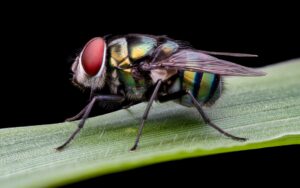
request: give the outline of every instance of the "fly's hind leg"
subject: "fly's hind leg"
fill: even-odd
[[[187,92],[187,93],[192,99],[194,105],[200,114],[203,119],[205,123],[212,127],[224,135],[231,138],[231,139],[241,141],[245,141],[248,139],[244,138],[235,136],[227,132],[212,122],[211,121],[207,116],[203,110],[200,103],[198,102],[190,91]]]

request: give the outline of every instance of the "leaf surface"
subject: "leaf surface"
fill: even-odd
[[[205,125],[194,108],[183,107],[173,102],[154,104],[145,127],[139,148],[136,152],[128,152],[135,139],[140,119],[145,108],[145,103],[134,106],[127,110],[123,110],[89,119],[84,128],[72,143],[63,152],[58,152],[53,149],[64,142],[77,126],[77,122],[68,122],[64,123],[13,128],[0,129],[0,187],[9,187],[56,186],[78,181],[109,173],[117,172],[152,164],[173,160],[229,152],[285,145],[300,144],[300,60],[290,61],[261,69],[269,74],[263,77],[249,78],[234,77],[226,79],[226,88],[221,98],[212,107],[204,109],[212,121],[227,131],[235,135],[250,139],[245,142],[234,141],[222,135],[210,127]]]

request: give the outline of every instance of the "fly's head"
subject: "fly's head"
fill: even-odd
[[[98,37],[91,39],[85,46],[79,55],[79,56],[76,57],[75,61],[72,66],[71,69],[73,73],[73,78],[72,82],[82,88],[100,89],[104,86],[106,74],[106,67],[105,63],[106,59],[106,50],[107,46],[103,38],[99,37]]]

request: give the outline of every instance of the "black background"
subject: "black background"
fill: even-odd
[[[1,12],[1,112],[1,128],[61,122],[66,118],[76,114],[87,102],[88,94],[80,91],[70,83],[70,66],[83,45],[92,37],[112,34],[141,33],[159,35],[166,35],[175,39],[189,41],[194,47],[205,50],[241,52],[258,54],[260,58],[252,59],[231,59],[240,64],[255,67],[267,65],[282,61],[300,57],[299,17],[293,7],[298,7],[287,3],[283,5],[274,3],[266,5],[254,4],[245,2],[237,4],[212,4],[184,2],[174,2],[166,3],[151,1],[140,1],[133,4],[114,2],[102,2],[85,4],[75,3],[65,5],[59,4],[49,4],[33,3],[8,5],[2,7],[6,12]],[[261,168],[266,170],[279,166],[288,168],[289,164],[295,163],[300,156],[297,146],[291,146],[255,151],[251,151],[198,158],[168,163],[103,177],[85,183],[110,182],[111,179],[132,179],[136,177],[147,179],[169,179],[175,177],[182,179],[192,176],[201,176],[205,178],[217,176],[221,171],[223,175],[228,171],[243,172],[248,168],[252,169]]]

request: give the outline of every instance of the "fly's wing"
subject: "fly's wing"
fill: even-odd
[[[198,50],[196,51],[201,52],[207,54],[219,56],[225,56],[240,57],[258,57],[257,55],[253,54],[240,53],[224,52],[207,51],[203,50]]]
[[[246,67],[224,60],[222,60],[206,54],[201,51],[186,49],[188,50],[181,50],[175,53],[169,57],[165,59],[158,62],[155,62],[150,65],[150,69],[164,68],[169,69],[185,70],[197,72],[207,72],[227,76],[262,76],[267,74],[264,72],[250,68]]]

